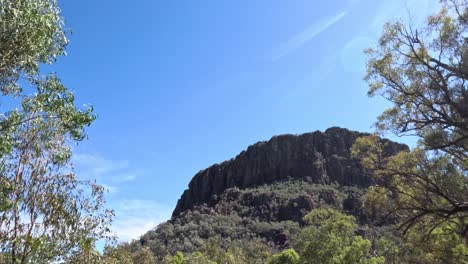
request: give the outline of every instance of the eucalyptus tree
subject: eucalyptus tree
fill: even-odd
[[[355,218],[352,216],[343,214],[336,210],[329,208],[318,208],[313,210],[304,217],[304,221],[306,225],[301,232],[301,236],[297,244],[300,257],[299,262],[291,256],[287,257],[289,262],[284,263],[318,264],[381,264],[385,263],[385,258],[374,254],[371,250],[371,241],[355,234],[357,226]]]
[[[385,146],[375,137],[369,137],[358,140],[353,149],[353,153],[362,160],[363,165],[377,177],[380,185],[372,188],[368,194],[368,210],[384,216],[391,216],[399,220],[399,228],[414,247],[428,251],[418,253],[419,262],[427,256],[428,263],[468,263],[468,64],[468,0],[443,0],[441,10],[434,15],[428,17],[424,26],[417,28],[401,21],[387,23],[377,46],[368,50],[369,59],[366,79],[370,85],[369,96],[381,95],[393,105],[382,113],[376,124],[378,132],[392,132],[399,136],[413,135],[419,138],[418,146],[409,152],[403,152],[393,157],[383,158],[381,154]]]
[[[68,42],[66,29],[56,0],[0,0],[0,89],[2,93],[1,101],[3,108],[0,115],[0,259],[7,263],[49,263],[63,260],[77,251],[93,244],[94,240],[106,237],[109,233],[108,229],[113,213],[104,208],[103,187],[92,181],[83,181],[77,177],[70,161],[72,154],[72,146],[85,138],[85,127],[89,126],[96,118],[92,107],[77,108],[74,96],[54,74],[42,74],[41,65],[54,63],[58,56],[65,55],[65,48]]]
[[[268,261],[267,260],[266,264],[300,264],[299,259],[300,261],[299,255],[293,250],[295,249],[287,249],[279,253],[272,255]]]

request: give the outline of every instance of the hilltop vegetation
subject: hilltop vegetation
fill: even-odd
[[[293,180],[285,182],[277,183],[250,189],[229,189],[219,197],[212,206],[202,205],[185,212],[144,235],[136,242],[135,247],[148,247],[160,257],[180,251],[186,253],[199,251],[210,243],[217,245],[220,250],[227,250],[234,245],[240,248],[253,242],[262,244],[272,252],[287,248],[296,242],[300,232],[304,216],[314,208],[324,205],[341,210],[345,207],[351,207],[349,201],[361,195],[361,191],[357,188],[320,185]],[[359,214],[361,208],[346,208]]]

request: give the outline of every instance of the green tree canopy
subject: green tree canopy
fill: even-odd
[[[77,108],[75,104],[75,97],[61,82],[57,75],[41,72],[41,64],[52,64],[58,56],[65,54],[65,48],[68,42],[57,0],[0,0],[0,89],[2,93],[1,102],[8,102],[9,109],[3,109],[0,118],[0,254],[6,263],[47,263],[65,259],[74,255],[75,251],[89,252],[96,239],[107,237],[109,222],[113,215],[112,211],[105,209],[103,197],[104,189],[93,181],[83,181],[76,176],[70,160],[72,155],[71,146],[85,138],[85,130],[96,118],[92,107]]]
[[[468,50],[467,45],[468,13],[466,0],[444,0],[442,11],[428,18],[425,27],[416,29],[401,22],[390,22],[386,24],[377,48],[369,49],[368,69],[366,79],[370,86],[369,95],[381,95],[394,104],[379,117],[377,127],[382,130],[389,130],[399,135],[416,135],[420,137],[422,145],[427,149],[436,150],[441,150],[456,157],[461,161],[467,160],[468,144],[468,94],[466,82],[468,77]]]
[[[378,186],[372,187],[367,194],[366,209],[373,217],[384,218],[391,217],[398,222],[399,228],[406,237],[406,247],[411,247],[412,254],[421,262],[428,263],[468,263],[468,86],[468,2],[464,0],[443,0],[441,10],[436,14],[428,17],[425,26],[417,28],[402,22],[389,22],[385,26],[377,47],[368,50],[369,59],[366,79],[370,85],[369,96],[381,95],[393,104],[380,116],[376,124],[379,133],[390,131],[398,135],[416,135],[419,139],[418,146],[410,151],[400,153],[392,157],[385,158],[381,155],[386,146],[373,135],[357,140],[351,151],[377,179]]]
[[[0,0],[0,86],[3,93],[8,94],[21,90],[17,83],[18,79],[22,76],[30,77],[38,74],[40,63],[51,63],[55,61],[58,56],[65,54],[65,47],[68,42],[64,28],[63,20],[56,0]]]
[[[300,263],[309,264],[353,264],[362,263],[371,264],[384,263],[384,257],[374,256],[370,253],[371,246],[371,242],[355,234],[356,225],[354,217],[343,214],[333,209],[324,208],[322,209],[315,209],[304,217],[304,221],[308,224],[302,231],[298,246],[300,250]]]
[[[299,264],[299,256],[294,249],[287,249],[277,254],[275,254],[268,260],[266,264]]]

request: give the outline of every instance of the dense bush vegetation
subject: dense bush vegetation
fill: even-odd
[[[392,233],[390,226],[378,227],[364,215],[361,200],[364,191],[357,188],[315,184],[294,180],[246,189],[231,189],[212,200],[210,205],[197,206],[194,210],[188,211],[148,232],[138,240],[107,251],[106,256],[110,257],[118,252],[128,258],[136,258],[145,254],[154,258],[154,263],[280,263],[298,262],[301,256],[301,263],[316,263],[305,261],[309,258],[325,260],[330,255],[338,254],[350,263],[357,258],[362,258],[364,263],[380,263],[383,257],[367,255],[378,249],[370,245],[386,245],[381,238],[383,233]],[[320,244],[324,247],[322,251],[315,251]],[[346,212],[355,216],[338,213]]]
[[[144,263],[165,263],[169,264],[178,263],[260,263],[278,264],[299,263],[384,263],[385,257],[375,253],[383,251],[384,247],[373,247],[372,244],[384,245],[384,240],[380,237],[374,241],[380,243],[374,243],[358,234],[358,228],[355,217],[341,213],[337,210],[327,207],[314,209],[303,218],[304,225],[296,230],[298,234],[281,249],[278,245],[270,244],[247,228],[245,232],[250,232],[253,238],[236,240],[230,237],[223,240],[221,236],[215,236],[204,240],[198,248],[183,248],[186,252],[178,251],[171,253],[167,250],[162,252],[152,251],[149,246],[136,243],[122,245],[104,254],[104,259],[122,256],[134,260],[130,263],[140,263],[135,259],[146,253],[154,261]],[[118,256],[115,252],[122,252]],[[283,227],[283,231],[288,229]],[[156,257],[151,253],[155,253]]]
[[[293,180],[241,190],[237,189],[231,189],[219,196],[214,198],[210,205],[199,206],[192,210],[184,212],[179,216],[159,226],[141,237],[139,241],[133,242],[134,246],[148,247],[160,257],[169,254],[173,254],[179,251],[185,253],[198,251],[209,241],[216,244],[220,249],[225,250],[234,245],[241,247],[252,242],[265,244],[273,251],[287,248],[299,235],[303,217],[311,210],[322,205],[327,205],[341,210],[344,206],[348,206],[349,211],[355,212],[359,215],[362,210],[352,206],[350,200],[361,195],[361,191],[353,187],[343,187],[313,184]]]

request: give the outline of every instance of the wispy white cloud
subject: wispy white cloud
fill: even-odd
[[[135,239],[164,221],[168,220],[172,212],[173,206],[165,205],[153,200],[135,199],[136,198],[124,199],[118,197],[124,193],[118,190],[125,185],[123,184],[136,180],[138,173],[132,167],[128,160],[115,160],[109,159],[97,154],[83,153],[77,153],[71,158],[79,176],[86,179],[96,179],[112,196],[108,198],[108,207],[113,209],[115,213],[115,218],[112,226],[112,230],[116,235],[119,241],[126,242]],[[115,195],[118,191],[120,195]]]
[[[345,17],[348,11],[344,11],[331,17],[329,17],[318,22],[313,24],[302,32],[293,37],[287,41],[281,44],[274,52],[272,59],[277,60],[291,53],[305,44],[338,22]]]
[[[127,182],[132,181],[136,179],[136,174],[124,174],[118,179],[116,180],[119,182]]]
[[[112,194],[116,193],[118,189],[118,187],[106,184],[101,184],[102,188],[103,186],[104,188],[107,192],[107,193]]]
[[[130,163],[126,160],[118,161],[114,161],[95,154],[78,153],[73,155],[72,160],[75,165],[80,169],[83,170],[82,173],[85,173],[91,177],[101,177],[112,172],[128,169]]]
[[[130,162],[127,160],[112,160],[96,154],[81,153],[77,153],[72,156],[72,161],[79,174],[79,176],[88,179],[96,179],[103,182],[108,184],[109,188],[111,183],[121,183],[131,181],[136,179],[136,173],[133,172],[130,166]]]
[[[115,207],[116,219],[112,226],[112,230],[117,236],[119,241],[123,242],[127,242],[133,239],[138,239],[139,237],[159,224],[169,219],[172,212],[173,206],[165,205],[152,200],[128,199],[120,200]]]

